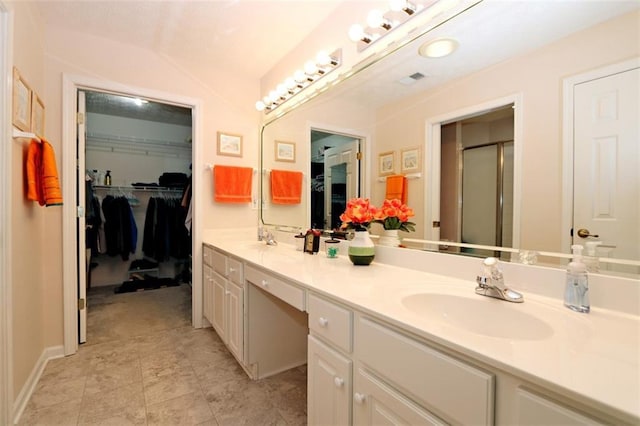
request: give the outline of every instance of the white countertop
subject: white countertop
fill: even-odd
[[[525,293],[525,303],[516,304],[476,295],[474,277],[465,280],[376,263],[366,266],[354,266],[343,254],[336,259],[327,259],[323,253],[312,255],[295,250],[294,246],[281,243],[277,246],[268,246],[263,242],[236,239],[205,234],[204,242],[215,246],[226,252],[292,280],[310,290],[327,295],[362,312],[374,315],[405,330],[526,380],[571,397],[600,410],[640,422],[640,317],[594,307],[589,314],[579,314],[564,308],[561,300]],[[455,312],[416,312],[403,303],[403,298],[417,293],[431,293],[462,298],[450,300],[469,302],[478,316],[478,322],[472,320],[471,327],[456,326],[456,318],[466,324],[470,318],[457,318]],[[497,337],[501,332],[509,337],[516,321],[523,323],[522,338]],[[531,330],[525,323],[530,317],[535,324]],[[485,329],[482,325],[493,322],[494,326]]]

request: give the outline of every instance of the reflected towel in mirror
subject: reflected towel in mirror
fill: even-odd
[[[386,189],[385,198],[390,200],[395,199],[399,199],[405,205],[407,201],[408,192],[407,183],[407,178],[402,175],[393,175],[386,178]]]
[[[251,203],[251,194],[253,169],[245,167],[215,165],[213,169],[214,189],[214,199],[216,202],[231,203]]]
[[[303,176],[302,172],[297,171],[271,170],[271,186],[272,202],[275,204],[301,204],[302,180]]]

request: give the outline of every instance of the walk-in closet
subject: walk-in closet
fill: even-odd
[[[80,247],[86,255],[86,290],[89,295],[97,289],[104,292],[106,287],[113,288],[114,293],[144,292],[161,291],[165,288],[191,284],[192,257],[191,248],[191,210],[192,118],[191,109],[133,97],[100,92],[84,91],[80,95],[79,104],[84,100],[84,141],[85,167],[84,200],[85,243]]]

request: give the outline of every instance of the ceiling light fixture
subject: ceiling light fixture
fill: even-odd
[[[290,98],[312,84],[316,83],[322,78],[339,66],[341,61],[341,49],[338,49],[330,54],[324,51],[319,51],[314,60],[309,60],[304,64],[303,69],[295,71],[294,75],[287,78],[266,96],[256,102],[255,106],[258,111],[264,111],[269,112],[281,105]]]
[[[452,53],[456,50],[458,46],[458,42],[456,40],[449,38],[444,38],[431,41],[424,44],[419,48],[419,54],[424,57],[431,58],[438,58],[450,55]]]

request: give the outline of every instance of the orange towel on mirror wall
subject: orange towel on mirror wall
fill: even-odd
[[[408,195],[407,180],[405,176],[401,175],[394,175],[386,177],[386,191],[385,198],[390,200],[393,199],[398,199],[404,204],[406,204]]]
[[[300,204],[301,202],[302,184],[303,176],[302,172],[296,171],[272,170],[271,173],[271,186],[272,202],[275,204]]]
[[[251,196],[253,169],[245,167],[215,165],[213,171],[214,199],[216,202],[229,203],[251,203]]]

